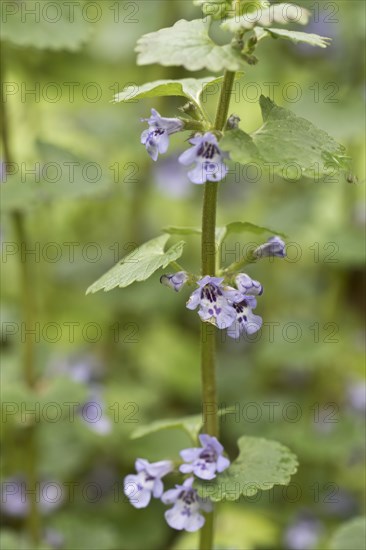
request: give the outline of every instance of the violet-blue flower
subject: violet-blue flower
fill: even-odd
[[[251,335],[258,331],[261,327],[263,322],[261,317],[252,313],[252,311],[256,306],[256,299],[252,296],[247,296],[240,302],[232,304],[236,314],[236,319],[232,325],[227,329],[227,333],[231,338],[238,339],[240,338],[241,334],[245,333]]]
[[[182,271],[174,274],[165,274],[161,276],[160,280],[161,284],[170,288],[171,288],[177,292],[179,292],[187,281],[188,280],[188,276],[186,272]]]
[[[228,328],[227,333],[231,338],[238,339],[244,333],[251,335],[258,331],[262,325],[262,318],[259,316],[252,313],[252,310],[256,308],[257,302],[254,296],[263,294],[263,286],[257,281],[252,279],[246,274],[243,273],[236,276],[235,281],[239,291],[244,295],[243,300],[233,303],[233,308],[236,313],[236,318],[233,324]]]
[[[199,315],[202,320],[215,325],[220,329],[228,328],[236,319],[236,312],[232,304],[235,302],[240,302],[244,299],[244,295],[234,288],[222,285],[224,278],[205,276],[197,282],[199,288],[192,293],[186,305],[187,308],[193,310],[199,306]]]
[[[157,160],[159,153],[162,154],[168,150],[169,144],[169,135],[180,131],[183,127],[183,122],[176,118],[166,118],[161,116],[155,109],[151,109],[151,117],[147,119],[142,119],[142,121],[147,121],[149,125],[148,129],[142,132],[141,137],[141,143],[145,145],[147,151],[151,158],[155,161]]]
[[[176,489],[170,489],[163,494],[161,499],[164,504],[174,504],[173,507],[165,512],[165,518],[169,526],[177,530],[185,530],[191,532],[199,530],[205,524],[205,517],[199,512],[203,511],[208,512],[212,511],[212,503],[208,500],[204,500],[199,497],[197,491],[192,487],[194,478],[190,477],[184,481],[183,485],[176,485]]]
[[[266,256],[275,257],[273,256],[284,258],[286,255],[285,248],[285,244],[283,240],[278,236],[274,236],[269,238],[267,242],[261,245],[254,250],[253,255],[257,258],[268,257]]]
[[[208,181],[220,181],[226,176],[228,169],[223,161],[224,155],[218,145],[217,139],[214,134],[208,132],[201,136],[190,139],[190,143],[194,146],[180,155],[179,162],[187,166],[195,163],[196,165],[192,170],[188,172],[188,176],[191,181],[196,184],[202,184]]]
[[[124,493],[129,499],[131,504],[136,508],[143,508],[147,506],[151,499],[151,495],[155,498],[160,498],[164,489],[161,478],[173,470],[173,465],[171,461],[165,460],[153,463],[149,463],[147,460],[138,458],[135,463],[137,475],[127,475],[124,480]]]
[[[244,294],[249,295],[262,295],[263,291],[263,286],[257,281],[250,278],[246,273],[241,273],[236,276],[235,281],[238,290]]]
[[[229,467],[230,463],[230,460],[222,455],[224,448],[219,442],[216,437],[210,436],[206,434],[202,434],[198,437],[202,446],[201,448],[189,448],[181,451],[180,454],[183,460],[188,463],[181,465],[179,469],[183,473],[190,473],[192,472],[198,477],[205,480],[210,480],[216,478],[216,472],[220,473]]]

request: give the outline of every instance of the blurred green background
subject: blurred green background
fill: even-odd
[[[159,275],[129,288],[85,296],[85,289],[133,247],[155,236],[167,225],[199,225],[203,188],[190,183],[174,160],[187,145],[186,136],[173,136],[168,154],[153,163],[140,144],[141,120],[154,107],[165,116],[174,116],[181,101],[169,97],[124,105],[111,103],[114,94],[127,86],[164,78],[181,78],[190,75],[180,68],[136,67],[134,47],[139,35],[173,24],[179,18],[200,18],[200,11],[187,0],[159,0],[78,2],[73,26],[60,20],[52,26],[43,23],[56,15],[41,13],[49,2],[43,0],[38,23],[28,16],[14,28],[4,25],[2,80],[9,146],[1,161],[12,160],[10,177],[2,169],[3,187],[10,182],[21,183],[11,198],[3,201],[2,230],[2,397],[4,408],[2,431],[2,548],[30,548],[27,520],[30,505],[21,490],[33,460],[41,490],[42,548],[150,550],[195,548],[197,537],[172,531],[163,520],[164,506],[156,500],[145,510],[136,510],[123,498],[122,478],[133,469],[136,456],[154,460],[175,457],[189,443],[186,435],[174,429],[131,441],[128,436],[135,428],[156,419],[200,413],[199,317],[185,308],[189,288],[176,295],[159,284]],[[233,460],[237,452],[235,441],[242,434],[273,438],[292,448],[301,464],[290,486],[219,507],[217,549],[324,549],[337,526],[363,513],[365,381],[362,320],[364,305],[364,89],[363,43],[365,12],[363,2],[349,0],[332,2],[298,2],[314,11],[309,31],[334,38],[328,50],[307,48],[276,40],[261,44],[256,53],[260,60],[236,85],[230,111],[240,115],[242,128],[251,132],[260,125],[259,94],[270,95],[277,103],[312,121],[347,147],[358,180],[348,181],[338,174],[323,181],[267,181],[251,169],[233,172],[220,187],[218,224],[241,220],[271,227],[288,235],[289,258],[272,262],[264,259],[248,268],[248,274],[263,283],[265,291],[256,311],[266,322],[259,337],[235,342],[219,335],[218,379],[220,405],[236,410],[222,422],[222,442]],[[21,273],[25,258],[29,267],[27,282],[32,301],[34,335],[25,333]],[[31,390],[25,380],[22,355],[28,339],[34,340],[36,383]],[[199,264],[199,238],[190,236],[181,263],[197,272]],[[222,252],[223,260],[232,262],[253,235],[242,235]],[[14,212],[21,217],[28,244],[22,250],[14,226]],[[218,95],[207,97],[207,109],[213,114]],[[35,191],[37,181],[46,182],[48,191]],[[79,403],[71,417],[69,403]]]

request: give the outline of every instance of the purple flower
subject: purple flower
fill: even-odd
[[[346,389],[347,397],[348,404],[349,404],[353,411],[363,414],[366,412],[366,383],[362,381],[356,382],[349,383]]]
[[[188,280],[188,276],[186,272],[182,271],[174,274],[165,274],[161,276],[160,280],[161,284],[170,288],[171,288],[177,292],[179,292],[187,281]]]
[[[215,436],[213,437],[206,434],[203,434],[198,437],[202,446],[201,448],[191,448],[180,451],[181,458],[186,462],[190,462],[190,464],[182,464],[179,469],[183,473],[189,473],[193,472],[198,477],[205,480],[210,480],[216,478],[216,472],[220,473],[229,467],[231,461],[222,455],[224,449]]]
[[[284,545],[287,550],[306,550],[315,549],[318,545],[319,539],[323,529],[322,523],[318,519],[305,515],[304,517],[300,517],[289,526],[284,535]]]
[[[231,338],[238,339],[240,338],[241,334],[245,333],[250,335],[258,331],[262,325],[262,318],[259,316],[252,313],[252,310],[256,308],[257,303],[255,295],[261,295],[263,292],[263,286],[257,281],[252,279],[246,274],[238,274],[235,280],[238,289],[244,296],[242,300],[234,303],[233,307],[236,313],[236,318],[233,324],[228,328],[227,333]]]
[[[261,245],[254,250],[253,254],[256,258],[260,258],[268,256],[274,257],[274,256],[283,258],[286,256],[285,247],[285,243],[279,236],[275,236],[268,239],[267,243]]]
[[[21,518],[25,517],[29,514],[30,508],[29,494],[30,488],[27,483],[26,478],[21,475],[7,479],[1,483],[0,490],[1,501],[0,506],[2,512],[8,516]],[[38,509],[42,515],[48,515],[58,508],[62,504],[64,497],[60,482],[53,480],[41,481],[36,488],[36,500]]]
[[[246,296],[242,301],[233,304],[233,308],[236,313],[236,318],[233,324],[228,328],[227,333],[231,338],[238,339],[240,338],[241,334],[245,333],[251,335],[258,331],[262,325],[262,318],[259,316],[252,313],[252,311],[257,305],[256,299],[252,296]]]
[[[187,308],[193,310],[199,306],[199,315],[202,320],[213,324],[221,329],[228,328],[236,320],[236,312],[232,304],[235,302],[240,302],[244,299],[244,295],[237,290],[231,287],[224,287],[222,284],[224,278],[205,276],[197,282],[199,288],[194,291],[187,302]]]
[[[262,285],[257,281],[250,278],[247,274],[241,273],[236,276],[235,280],[238,290],[244,294],[255,295],[262,295],[263,291]]]
[[[105,414],[105,404],[102,397],[101,388],[97,385],[92,385],[90,397],[79,409],[79,413],[84,422],[86,423],[89,429],[100,435],[107,435],[112,432],[112,423],[110,418]]]
[[[212,511],[212,503],[207,500],[202,500],[198,495],[196,490],[191,487],[195,478],[191,477],[184,481],[183,485],[176,485],[176,488],[167,491],[163,494],[161,499],[164,504],[174,504],[173,507],[165,512],[165,518],[169,526],[177,530],[184,530],[192,532],[199,530],[204,525],[205,519],[200,510],[208,512]]]
[[[137,475],[129,475],[124,478],[124,492],[129,499],[131,504],[136,508],[145,508],[149,504],[152,494],[154,498],[160,498],[164,489],[161,478],[173,470],[173,466],[171,462],[166,460],[153,463],[150,463],[146,460],[140,458],[136,460],[135,465]]]
[[[220,181],[225,177],[228,170],[227,166],[223,162],[224,155],[218,145],[217,138],[212,133],[208,132],[202,136],[194,137],[189,142],[195,146],[180,155],[179,162],[186,166],[196,163],[195,168],[188,173],[189,179],[196,184],[202,184],[208,181]]]
[[[180,131],[183,127],[182,121],[176,118],[167,118],[161,117],[159,113],[155,109],[151,109],[151,117],[147,119],[142,119],[142,121],[147,121],[149,125],[148,130],[143,131],[141,135],[141,143],[145,145],[148,153],[153,160],[156,161],[160,152],[160,154],[166,153],[169,145],[169,135]]]

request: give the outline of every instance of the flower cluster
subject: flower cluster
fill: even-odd
[[[224,162],[225,155],[219,148],[216,136],[212,132],[207,132],[203,135],[197,135],[189,140],[193,147],[182,153],[178,159],[180,163],[186,166],[195,165],[193,169],[188,172],[188,176],[191,181],[196,184],[202,184],[208,181],[220,181],[226,176],[228,169]],[[149,128],[143,131],[141,137],[141,143],[145,145],[147,152],[154,161],[158,160],[158,155],[166,153],[169,146],[169,136],[184,129],[184,124],[179,118],[168,118],[162,117],[155,109],[151,109],[151,118],[141,120],[148,122]]]
[[[138,458],[135,464],[137,474],[127,476],[124,480],[124,491],[133,506],[137,508],[144,508],[149,504],[151,497],[158,498],[165,504],[173,506],[165,512],[165,518],[169,526],[177,530],[196,531],[203,526],[205,519],[201,512],[211,512],[212,504],[208,499],[204,500],[198,495],[197,490],[193,487],[194,477],[192,476],[184,480],[183,484],[177,486],[164,492],[162,478],[174,469],[172,462],[167,460],[151,463],[146,460]],[[200,479],[209,480],[216,478],[216,473],[221,473],[230,466],[230,460],[223,456],[223,447],[216,438],[203,433],[199,438],[201,447],[182,450],[180,454],[184,462],[178,469],[183,473],[192,473]]]
[[[252,334],[258,331],[262,324],[262,318],[252,313],[257,304],[255,296],[263,293],[262,285],[258,281],[252,280],[247,274],[240,274],[235,277],[236,288],[223,285],[224,278],[206,276],[198,281],[198,289],[193,292],[187,303],[187,308],[192,310],[198,308],[198,313],[202,320],[215,325],[220,329],[228,329],[228,335],[233,338],[237,338],[244,332],[248,334]]]
[[[256,296],[261,296],[263,292],[262,285],[245,273],[238,273],[235,278],[235,287],[227,285],[224,277],[205,276],[197,281],[198,288],[192,293],[185,307],[191,310],[198,309],[198,313],[202,321],[210,323],[221,329],[227,329],[228,336],[238,340],[242,334],[254,334],[262,327],[262,318],[252,312],[257,306]],[[258,259],[264,257],[286,257],[285,244],[279,236],[273,236],[265,243],[256,248],[253,253],[253,258]],[[161,283],[179,292],[189,280],[189,276],[183,270],[174,274],[166,274],[161,277]]]

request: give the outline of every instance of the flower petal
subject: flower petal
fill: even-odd
[[[151,476],[156,477],[162,477],[173,470],[173,464],[171,461],[167,460],[162,460],[164,461],[160,461],[153,463],[148,463],[145,467],[146,472]]]
[[[191,464],[182,464],[181,466],[180,464],[179,470],[180,472],[185,474],[190,473],[192,473],[194,469],[194,466]]]
[[[197,308],[200,302],[200,296],[201,292],[200,289],[196,289],[191,295],[186,304],[186,307],[191,310],[193,310]]]
[[[180,455],[184,461],[189,462],[194,460],[198,458],[200,453],[203,450],[200,448],[188,448],[181,451],[180,450]]]
[[[197,147],[193,147],[185,151],[180,155],[178,159],[179,163],[180,163],[187,166],[192,164],[196,161],[197,155]]]
[[[168,504],[175,503],[177,500],[182,491],[181,486],[177,485],[175,489],[171,489],[167,491],[162,495],[161,499],[164,504]]]
[[[230,466],[230,460],[227,458],[223,456],[219,456],[217,460],[217,467],[216,465],[217,472],[221,473],[222,472]]]
[[[168,149],[169,145],[169,136],[167,132],[165,132],[160,135],[158,140],[157,141],[157,145],[159,153],[162,154],[166,153]]]
[[[188,177],[192,183],[198,184],[202,184],[206,182],[207,180],[207,176],[203,163],[197,162],[197,163],[194,169],[188,172]]]
[[[185,523],[184,529],[189,532],[193,532],[197,531],[202,528],[205,522],[205,518],[199,513],[197,512],[188,517]]]
[[[175,505],[170,509],[166,511],[164,515],[168,525],[174,529],[179,530],[183,530],[185,527],[187,516],[182,513],[182,507],[179,505]]]
[[[164,488],[163,481],[162,483],[161,479],[156,479],[154,483],[153,492],[154,499],[155,498],[159,498],[162,496]]]
[[[206,462],[202,460],[194,467],[194,474],[201,479],[206,480],[210,480],[215,478],[216,476],[216,462],[212,463]]]

